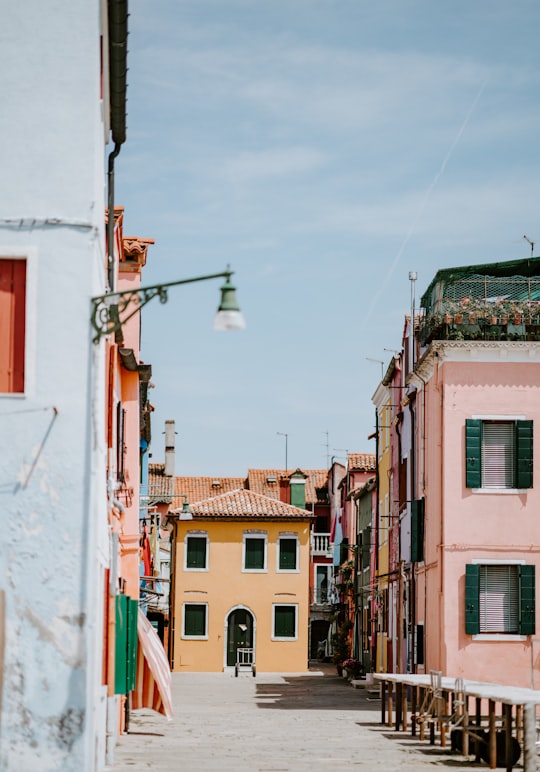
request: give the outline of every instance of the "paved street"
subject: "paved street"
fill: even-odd
[[[424,769],[445,768],[467,772],[489,769],[485,763],[475,764],[452,752],[380,726],[380,703],[376,695],[362,689],[356,689],[337,675],[333,666],[324,666],[308,675],[298,676],[257,674],[256,678],[245,672],[237,678],[229,674],[173,674],[174,719],[170,721],[150,711],[140,711],[132,715],[130,733],[119,738],[113,767],[107,768],[115,772],[164,771],[176,770],[209,772],[234,770],[242,772],[292,772],[355,769],[417,772]]]

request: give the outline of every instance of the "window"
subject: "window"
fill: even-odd
[[[420,562],[424,560],[424,540],[425,518],[425,501],[423,497],[422,499],[416,499],[411,502],[411,562]]]
[[[243,569],[249,571],[266,571],[266,548],[267,542],[266,535],[254,534],[244,534],[243,549]]]
[[[466,421],[466,486],[470,488],[495,489],[522,489],[531,488],[533,484],[533,422],[528,420],[484,420],[472,419]]]
[[[292,604],[288,605],[273,605],[273,632],[272,639],[276,640],[289,640],[296,639],[297,635],[297,605]]]
[[[27,263],[25,259],[16,259],[0,258],[0,339],[2,343],[0,347],[0,393],[23,393],[25,389],[26,310],[26,275]]]
[[[183,638],[207,638],[207,622],[208,608],[207,604],[185,603],[183,607]]]
[[[185,541],[185,570],[207,570],[207,552],[208,538],[206,534],[187,534]]]
[[[318,604],[325,604],[330,602],[331,589],[331,585],[333,566],[329,565],[317,565],[315,569],[315,593],[314,602]]]
[[[116,446],[117,478],[118,482],[125,482],[125,418],[126,412],[123,408],[122,402],[117,402],[117,442]]]
[[[535,634],[535,566],[520,564],[477,564],[466,565],[466,584],[465,603],[466,633],[474,635],[479,633],[529,635]]]
[[[296,536],[281,536],[278,541],[278,571],[298,571],[298,540]]]

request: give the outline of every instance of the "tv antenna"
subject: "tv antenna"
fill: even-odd
[[[535,256],[534,255],[534,242],[529,239],[525,234],[523,237],[524,241],[525,239],[531,247],[531,257]]]

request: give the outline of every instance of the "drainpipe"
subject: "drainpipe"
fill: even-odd
[[[107,234],[108,257],[107,258],[108,284],[110,292],[115,292],[114,236],[114,161],[120,152],[121,146],[116,143],[114,149],[108,156],[108,211]]]
[[[109,0],[108,7],[109,63],[109,81],[111,134],[115,145],[108,159],[108,227],[107,231],[108,243],[108,277],[109,289],[112,293],[115,289],[114,262],[114,161],[126,139],[126,111],[127,69],[128,5],[127,0]]]

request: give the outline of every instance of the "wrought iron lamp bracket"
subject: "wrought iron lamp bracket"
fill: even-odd
[[[145,287],[117,292],[112,292],[91,298],[92,305],[91,318],[91,324],[95,332],[93,339],[93,343],[99,343],[102,337],[114,333],[121,332],[122,326],[154,298],[158,296],[161,303],[166,303],[168,299],[168,291],[170,287],[224,277],[228,283],[234,271],[227,270],[222,272]]]

